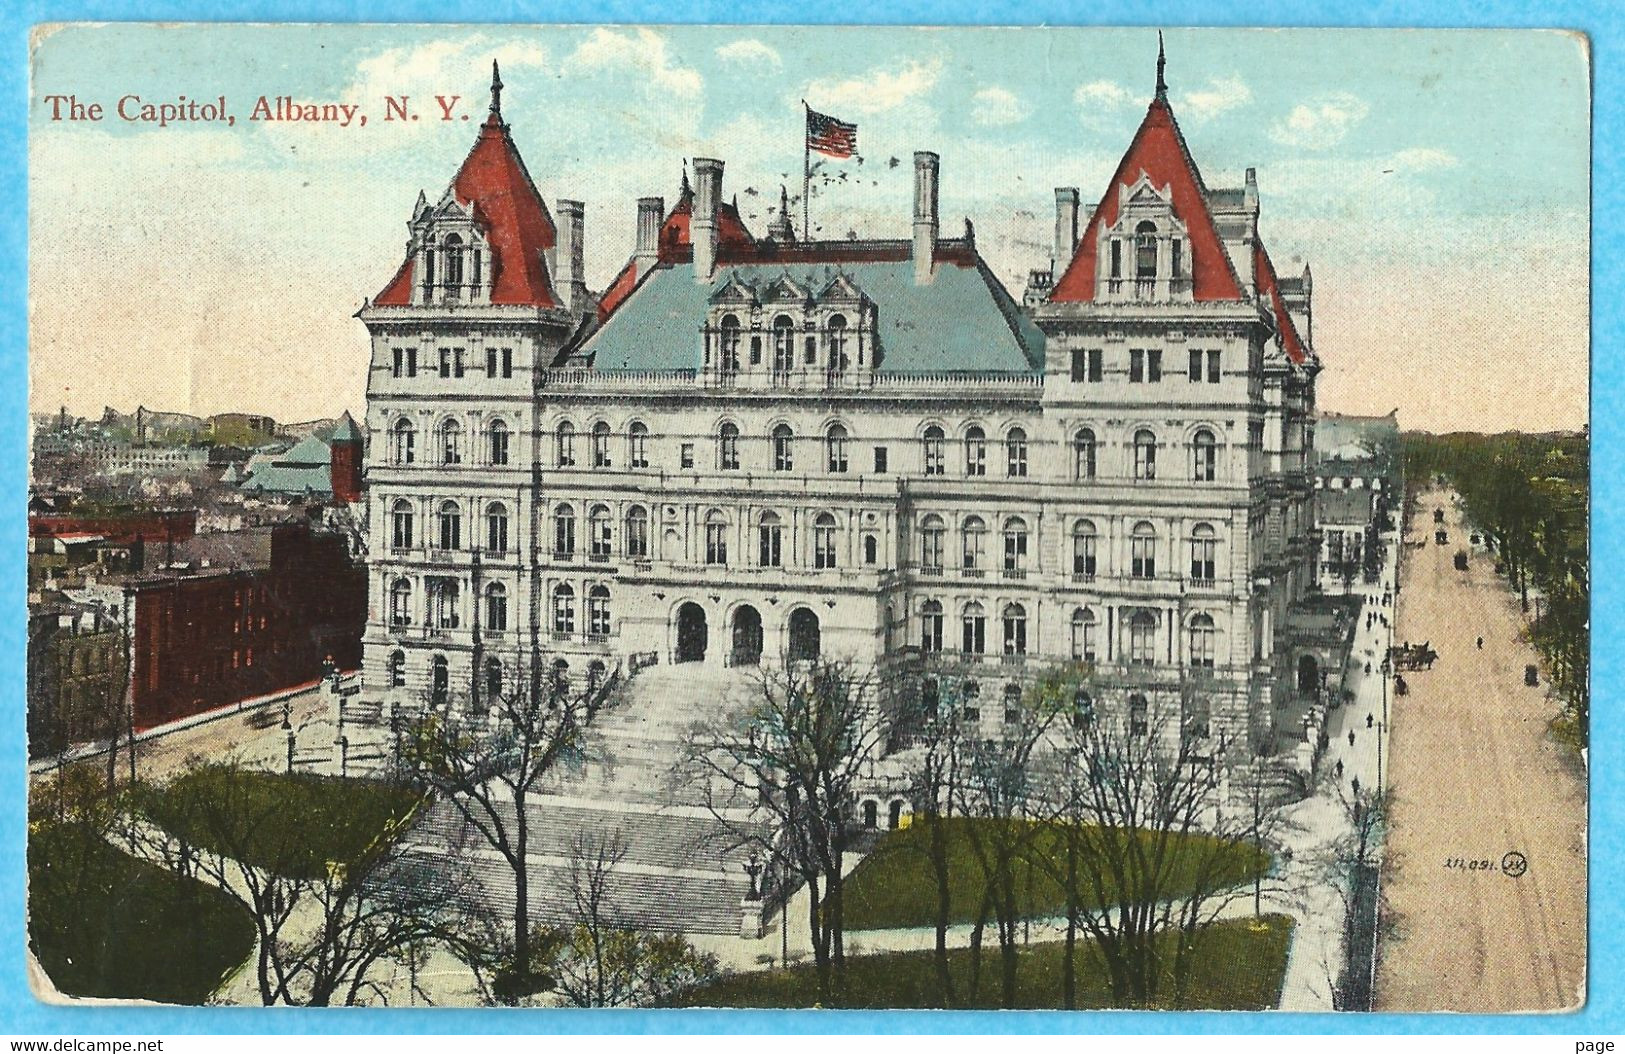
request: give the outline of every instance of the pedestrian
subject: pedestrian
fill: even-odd
[[[1367,719],[1367,729],[1372,728],[1374,723],[1374,719],[1372,714],[1368,712]]]
[[[1477,646],[1478,650],[1482,650],[1484,641],[1483,637],[1479,636],[1477,639]]]
[[[1348,734],[1348,741],[1351,748],[1355,745],[1356,737],[1355,731],[1351,729]]]
[[[1365,673],[1368,677],[1371,674],[1372,670],[1371,662],[1368,659],[1365,664]]]
[[[1336,776],[1340,780],[1344,772],[1344,762],[1340,759],[1336,763],[1335,768]]]

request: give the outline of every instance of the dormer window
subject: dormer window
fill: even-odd
[[[460,296],[464,278],[463,241],[456,233],[446,235],[443,242],[445,282],[445,291],[448,299],[455,299]]]
[[[1157,233],[1155,225],[1149,221],[1144,221],[1137,225],[1135,239],[1136,279],[1155,279],[1157,275]]]
[[[739,348],[741,336],[741,326],[737,316],[730,314],[723,317],[721,324],[720,368],[726,372],[737,372],[740,368]]]
[[[773,372],[777,375],[789,374],[794,367],[794,323],[788,315],[778,315],[773,322]]]
[[[849,366],[846,349],[848,335],[846,317],[838,314],[831,316],[828,325],[829,348],[830,352],[829,360],[830,370],[845,371]]]

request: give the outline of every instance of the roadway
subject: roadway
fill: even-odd
[[[1493,556],[1474,550],[1466,573],[1453,567],[1455,553],[1470,546],[1454,491],[1424,491],[1409,536],[1427,544],[1405,552],[1396,642],[1430,641],[1440,657],[1431,670],[1405,674],[1410,694],[1390,697],[1393,728],[1387,752],[1390,813],[1384,874],[1388,929],[1383,941],[1376,993],[1378,1011],[1547,1012],[1576,1007],[1584,1001],[1586,947],[1586,795],[1584,770],[1573,750],[1555,741],[1548,729],[1560,706],[1544,687],[1525,687],[1524,665],[1540,663],[1536,650],[1522,639],[1525,620],[1504,578],[1493,574]],[[1448,543],[1435,544],[1433,510],[1444,509]]]

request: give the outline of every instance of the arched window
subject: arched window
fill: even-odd
[[[460,597],[459,582],[454,579],[439,579],[438,584],[433,586],[433,595],[437,625],[443,629],[457,629],[461,624],[459,605]]]
[[[485,680],[485,693],[487,701],[500,699],[503,688],[503,668],[500,659],[493,657],[488,657],[486,661]]]
[[[791,372],[794,366],[794,325],[792,319],[786,315],[775,316],[772,324],[773,338],[773,371],[776,376],[782,376]]]
[[[866,829],[874,830],[878,825],[878,803],[872,800],[867,800],[862,803],[861,813],[862,823]]]
[[[1096,661],[1096,645],[1095,641],[1097,621],[1093,611],[1080,607],[1074,610],[1071,619],[1071,654],[1074,661],[1091,662]]]
[[[1135,431],[1133,439],[1134,479],[1147,481],[1156,479],[1156,437],[1148,428]]]
[[[508,627],[508,601],[506,587],[501,582],[492,582],[485,589],[485,600],[486,629],[492,632],[505,632]]]
[[[779,516],[771,511],[764,511],[759,518],[758,538],[759,542],[758,565],[765,567],[777,567],[782,565],[782,524]]]
[[[560,503],[556,508],[554,514],[554,556],[568,558],[573,556],[576,547],[575,514],[572,506]]]
[[[604,562],[609,559],[612,549],[612,517],[607,505],[599,504],[591,507],[588,514],[589,554],[594,561]]]
[[[922,447],[924,474],[928,476],[945,474],[945,458],[944,453],[945,433],[941,427],[933,425],[927,427],[922,434]]]
[[[602,638],[607,637],[610,632],[610,592],[607,586],[601,584],[593,586],[589,591],[587,602],[587,631],[591,637]]]
[[[448,418],[440,424],[439,435],[442,458],[442,464],[449,465],[461,464],[462,459],[462,427],[455,419]]]
[[[1131,544],[1131,574],[1133,578],[1146,579],[1154,578],[1156,573],[1155,554],[1157,538],[1154,527],[1148,522],[1142,521],[1133,528],[1130,540]]]
[[[821,513],[815,518],[813,528],[814,550],[814,567],[820,569],[836,567],[836,519],[831,513]]]
[[[441,505],[439,513],[439,548],[443,550],[457,550],[461,548],[461,526],[460,507],[453,501],[448,500]]]
[[[499,419],[491,421],[487,431],[487,459],[491,466],[507,466],[510,460],[510,433],[506,423]]]
[[[1203,612],[1193,617],[1189,624],[1189,660],[1192,667],[1212,669],[1215,665],[1216,651],[1216,630],[1213,618]]]
[[[1028,530],[1024,520],[1019,517],[1011,517],[1005,521],[1003,533],[1003,569],[1006,573],[1006,577],[1015,577],[1024,573],[1028,555]]]
[[[456,297],[464,279],[464,269],[462,247],[462,240],[455,232],[445,235],[442,245],[444,260],[444,281],[449,296]]]
[[[406,686],[406,657],[404,652],[398,650],[391,653],[388,665],[388,685],[392,688],[400,688]]]
[[[394,425],[391,431],[390,449],[392,463],[398,465],[412,464],[415,459],[415,448],[416,430],[410,420],[401,417]]]
[[[1217,459],[1217,446],[1214,434],[1205,428],[1196,432],[1192,441],[1192,479],[1198,482],[1211,482],[1216,479]]]
[[[600,660],[594,660],[588,665],[587,683],[589,693],[594,692],[603,684],[607,670],[605,663]]]
[[[832,473],[844,473],[848,471],[848,431],[843,425],[837,423],[829,426],[826,436],[827,460],[828,471]]]
[[[1130,734],[1137,737],[1146,735],[1148,731],[1149,707],[1145,696],[1138,694],[1130,695],[1129,704]]]
[[[849,365],[847,349],[848,341],[847,321],[843,315],[837,314],[830,317],[828,324],[829,367],[831,371],[845,371]]]
[[[878,538],[872,534],[866,534],[862,540],[864,564],[872,565],[878,562]]]
[[[389,604],[389,621],[391,626],[410,626],[412,621],[412,586],[410,580],[404,577],[394,579],[390,587]]]
[[[1003,721],[1005,725],[1017,725],[1021,719],[1021,711],[1022,693],[1020,685],[1015,682],[1007,682],[1003,689]]]
[[[975,516],[965,518],[962,528],[962,568],[967,572],[973,573],[973,577],[978,575],[985,565],[986,527],[982,519]]]
[[[1095,714],[1093,701],[1088,692],[1079,688],[1074,695],[1072,713],[1072,724],[1075,731],[1081,733],[1088,733],[1092,728]]]
[[[1007,475],[1011,477],[1024,477],[1028,475],[1028,454],[1027,437],[1024,429],[1017,427],[1009,430],[1006,439],[1007,467]]]
[[[1094,524],[1085,518],[1075,522],[1072,531],[1072,560],[1074,577],[1084,580],[1092,580],[1097,572],[1097,536]]]
[[[628,426],[628,442],[629,464],[632,468],[648,468],[647,443],[649,431],[647,426],[641,422],[635,421]]]
[[[624,535],[624,543],[627,557],[641,559],[648,558],[649,551],[648,511],[644,506],[636,505],[627,510]]]
[[[941,602],[934,600],[928,600],[921,606],[921,653],[933,654],[941,652],[943,645],[943,608]],[[928,682],[934,690],[934,682]]]
[[[414,545],[415,533],[415,515],[412,504],[403,498],[393,503],[391,514],[391,548],[396,549],[410,549]]]
[[[561,583],[554,588],[552,596],[553,606],[553,632],[557,635],[568,635],[574,633],[575,623],[575,596],[573,588],[569,584]]]
[[[793,455],[793,434],[791,428],[786,424],[779,424],[772,431],[772,439],[774,470],[781,472],[792,471],[794,466]]]
[[[1136,252],[1136,277],[1140,279],[1154,279],[1157,274],[1157,241],[1155,224],[1149,221],[1142,221],[1136,228],[1135,244]]]
[[[976,602],[971,602],[962,609],[962,630],[961,651],[967,654],[978,655],[985,653],[985,614],[982,605]]]
[[[705,563],[709,565],[726,565],[728,561],[728,535],[729,525],[725,514],[720,509],[713,509],[707,515],[705,526]]]
[[[726,372],[737,372],[740,368],[739,350],[741,331],[740,320],[733,313],[722,317],[720,328],[720,368]]]
[[[974,726],[980,723],[981,716],[979,705],[980,687],[977,681],[966,681],[961,688],[962,718],[966,724]]]
[[[599,421],[594,424],[592,430],[592,464],[594,468],[606,468],[611,466],[610,444],[611,428],[607,421]]]
[[[1075,478],[1081,480],[1095,479],[1097,471],[1097,452],[1098,446],[1095,434],[1091,429],[1085,428],[1076,432],[1073,437],[1074,471]]]
[[[506,554],[509,548],[509,520],[508,511],[503,503],[494,502],[486,507],[485,524],[485,541],[487,551],[496,554]]]
[[[964,438],[965,458],[965,475],[974,477],[986,475],[986,448],[985,433],[981,427],[973,425],[966,430]]]
[[[1130,663],[1134,665],[1150,665],[1155,662],[1156,618],[1150,611],[1140,610],[1133,615],[1129,623],[1130,648]]]
[[[740,430],[738,426],[731,422],[725,422],[719,427],[718,438],[719,468],[726,470],[737,470],[740,466],[739,443]]]
[[[573,424],[568,421],[562,421],[557,425],[555,445],[556,462],[559,467],[570,467],[575,465],[575,430]]]
[[[928,514],[921,521],[920,567],[923,572],[940,574],[943,564],[946,529],[942,517],[936,514]]]
[[[939,715],[940,699],[940,689],[938,683],[933,679],[927,679],[922,682],[921,689],[921,707],[923,715],[928,719],[934,720]],[[938,613],[940,618],[940,605],[938,605]]]
[[[1027,648],[1027,618],[1025,608],[1019,603],[1006,604],[1003,613],[1004,645],[1004,655],[1025,655]]]
[[[1217,536],[1215,530],[1211,525],[1203,523],[1193,527],[1190,540],[1191,550],[1190,577],[1196,581],[1209,583],[1216,579]]]

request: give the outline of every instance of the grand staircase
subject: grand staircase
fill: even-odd
[[[650,930],[708,934],[737,934],[749,881],[745,868],[750,849],[742,844],[741,829],[765,838],[768,833],[722,779],[691,778],[682,763],[691,727],[717,723],[746,708],[757,690],[753,670],[713,670],[686,664],[650,667],[634,675],[592,722],[586,761],[556,773],[528,799],[530,913],[537,922],[568,925],[577,917],[571,885],[572,859],[581,845],[618,843],[622,854],[608,869],[608,917],[613,924]],[[488,905],[501,912],[512,912],[514,884],[510,865],[471,830],[454,803],[441,801],[426,812],[411,838],[427,850],[460,844]],[[713,807],[729,821],[720,823]]]

